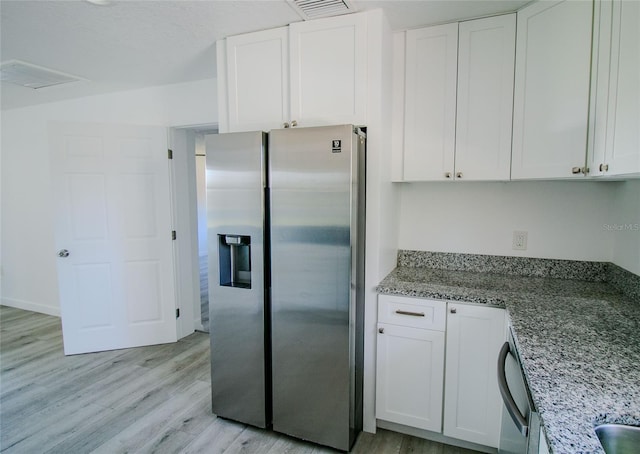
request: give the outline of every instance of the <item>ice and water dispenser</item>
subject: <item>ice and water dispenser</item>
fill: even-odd
[[[220,285],[225,286],[245,288],[251,288],[251,237],[243,235],[218,235],[219,243],[219,255]]]

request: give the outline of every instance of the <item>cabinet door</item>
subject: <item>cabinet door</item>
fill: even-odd
[[[609,94],[609,83],[611,40],[612,4],[611,0],[595,1],[594,15],[592,61],[591,94],[589,113],[589,134],[587,146],[587,165],[591,177],[605,174],[605,161],[607,114]]]
[[[288,27],[235,36],[227,38],[228,123],[230,132],[237,131],[268,130],[274,128],[280,128],[284,122],[289,121],[289,94]]]
[[[610,85],[609,90],[609,103],[607,127],[607,141],[605,157],[608,168],[608,174],[617,175],[636,173],[640,173],[640,2],[614,0],[613,5],[613,10]]]
[[[442,407],[444,364],[444,332],[382,324],[378,324],[377,351],[376,418],[422,429],[440,432],[442,425]]]
[[[592,1],[566,1],[538,2],[517,12],[517,35],[513,130],[512,179],[578,177],[582,175],[572,173],[573,168],[585,167],[589,100],[592,22]]]
[[[498,447],[500,435],[502,408],[502,402],[497,384],[496,363],[500,349],[506,338],[505,313],[503,309],[448,303],[449,309],[447,324],[447,348],[444,411],[444,435],[492,447]]]
[[[291,119],[297,121],[299,126],[310,126],[332,124],[366,124],[367,66],[367,16],[362,13],[290,24],[291,92]]]
[[[463,22],[459,24],[459,40],[455,163],[455,178],[466,180],[509,180],[510,174],[513,94],[515,47],[515,14],[511,14]]]
[[[405,181],[436,180],[453,179],[454,165],[456,107],[458,23],[449,24],[407,31],[406,38],[405,137],[403,172]]]
[[[390,152],[391,162],[391,180],[397,182],[403,181],[404,177],[403,175],[404,133],[405,74],[405,43],[406,31],[393,33],[392,86],[392,112],[391,125],[392,143]]]

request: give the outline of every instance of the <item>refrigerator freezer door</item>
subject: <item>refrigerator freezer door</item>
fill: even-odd
[[[263,132],[245,132],[206,136],[207,210],[208,228],[212,404],[212,409],[216,415],[265,428],[269,423],[269,362],[268,311],[265,288],[264,269],[265,194],[266,136]]]
[[[354,411],[356,392],[354,360],[355,352],[355,281],[355,251],[358,191],[358,137],[351,126],[272,130],[269,141],[269,168],[271,219],[273,428],[277,431],[347,451],[354,440],[354,426],[358,424]]]

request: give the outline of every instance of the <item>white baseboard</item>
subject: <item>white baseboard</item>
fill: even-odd
[[[20,309],[44,314],[60,317],[60,308],[48,305],[33,302],[10,298],[2,298],[1,303],[3,305]]]
[[[429,440],[454,446],[490,454],[495,454],[499,452],[496,448],[490,447],[452,438],[439,433],[415,428],[383,420],[377,419],[377,427],[383,429],[389,430]]]
[[[194,319],[194,330],[197,331],[202,331],[204,332],[205,330],[200,317],[198,317]]]

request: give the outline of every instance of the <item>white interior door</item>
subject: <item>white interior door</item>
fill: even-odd
[[[59,288],[65,355],[108,350],[176,341],[175,291],[171,229],[170,181],[167,154],[167,133],[165,128],[117,125],[58,123],[50,126],[53,192],[55,207],[55,235],[58,258]]]

